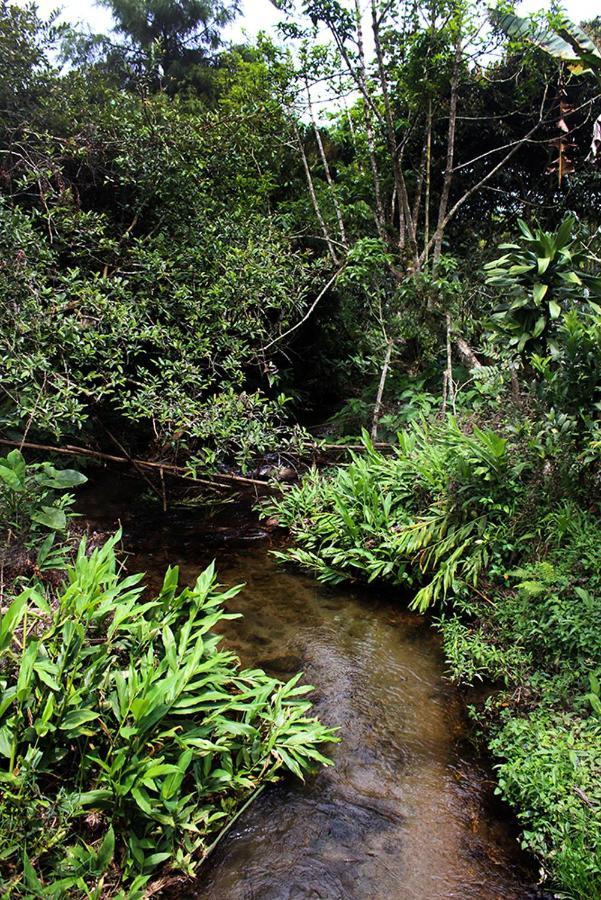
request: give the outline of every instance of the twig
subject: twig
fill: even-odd
[[[307,321],[317,305],[346,267],[346,263],[334,274],[319,294],[303,318],[291,328],[282,334],[275,338],[262,348],[259,352],[264,352],[275,344],[291,334]]]
[[[118,439],[104,424],[100,419],[96,419],[108,436],[122,453],[124,454],[140,476],[144,479],[151,489],[163,502],[164,511],[166,511],[165,505],[164,490],[161,492],[150,478],[131,456],[131,455],[124,446]],[[161,478],[162,476],[162,469],[161,471]]]

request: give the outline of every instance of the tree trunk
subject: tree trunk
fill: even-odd
[[[461,61],[462,55],[462,34],[459,28],[456,38],[453,71],[451,81],[451,92],[449,108],[449,116],[446,163],[438,214],[438,218],[434,241],[433,265],[436,267],[440,259],[448,206],[453,177],[453,172],[455,145]]]
[[[378,426],[382,404],[382,400],[390,366],[391,359],[394,341],[389,338],[383,365],[374,408],[371,433],[372,440],[377,440]]]
[[[335,251],[333,242],[322,213],[316,193],[308,161],[298,127],[294,124],[294,131],[297,144],[302,160],[309,192],[314,210],[319,223],[331,257],[335,265],[338,266],[339,262]]]
[[[330,168],[325,151],[322,138],[314,112],[308,81],[305,79],[308,107],[316,138],[317,145],[324,169],[326,179],[331,195],[337,219],[339,232],[342,245],[346,248],[348,247],[343,216],[336,194],[336,191]]]
[[[468,368],[469,369],[481,368],[482,365],[473,350],[462,336],[455,339],[455,346],[461,358]]]
[[[407,243],[409,247],[415,269],[419,268],[419,255],[417,249],[415,224],[410,206],[407,188],[401,165],[397,148],[396,134],[381,43],[376,3],[372,0],[372,27],[376,56],[384,106],[387,141],[393,169],[394,181],[398,199],[399,209],[399,232],[398,245],[401,253]]]
[[[426,146],[425,196],[424,207],[424,263],[427,264],[429,256],[430,230],[430,213],[431,179],[432,147],[432,126],[433,122],[432,101],[430,98],[429,102],[427,123]]]
[[[447,402],[450,402],[454,414],[456,413],[455,398],[455,385],[453,377],[452,352],[452,345],[451,341],[452,325],[451,315],[448,311],[446,314],[446,351],[447,363],[443,381],[443,415],[447,411]]]
[[[340,41],[338,44],[347,65],[360,89],[364,99],[364,118],[367,140],[368,152],[374,187],[375,213],[376,224],[379,237],[384,243],[388,243],[384,206],[382,200],[381,182],[375,149],[376,143],[372,115],[373,103],[367,87],[366,72],[366,64],[362,25],[362,12],[359,0],[355,0],[355,6],[357,30],[357,43],[359,63],[359,71],[355,72],[347,53],[341,47]]]

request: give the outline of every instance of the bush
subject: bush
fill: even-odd
[[[512,466],[507,441],[491,430],[474,429],[470,435],[462,432],[453,418],[435,425],[415,424],[398,436],[399,444],[388,458],[377,452],[364,433],[365,454],[354,454],[350,465],[322,478],[315,473],[274,503],[267,504],[263,513],[277,516],[282,525],[290,529],[298,546],[280,555],[316,572],[321,580],[337,583],[347,578],[382,579],[398,585],[422,584],[411,605],[420,611],[478,581],[479,575],[495,554],[504,554],[510,544],[512,519],[516,512],[525,462]]]
[[[178,589],[178,568],[167,570],[161,592],[156,598],[144,597],[140,574],[122,578],[114,555],[118,535],[89,554],[84,540],[53,603],[38,587],[30,587],[14,599],[0,622],[0,778],[3,790],[0,802],[1,864],[6,889],[18,894],[52,897],[100,895],[139,896],[158,867],[191,874],[239,808],[263,786],[287,770],[302,778],[314,765],[328,763],[318,747],[333,738],[333,733],[307,714],[311,704],[303,698],[311,687],[298,685],[298,676],[285,685],[259,670],[242,670],[233,654],[223,649],[212,628],[234,615],[224,613],[223,604],[241,589],[220,590],[211,565],[191,588]]]
[[[601,720],[591,718],[583,719],[565,712],[550,713],[543,709],[526,718],[510,716],[490,743],[491,752],[503,760],[498,766],[498,792],[516,808],[518,817],[524,828],[522,838],[523,845],[541,858],[554,877],[572,897],[587,898],[601,896]]]
[[[601,528],[596,517],[567,503],[541,519],[541,530],[546,541],[530,551],[534,560],[507,574],[506,583],[515,587],[495,588],[492,603],[484,606],[478,597],[463,605],[462,615],[443,616],[439,621],[453,678],[470,685],[476,678],[501,684],[506,689],[489,697],[479,717],[489,732],[489,747],[499,761],[498,792],[514,806],[523,828],[523,845],[538,855],[545,870],[573,897],[586,899],[600,894],[601,848],[601,752],[601,705],[598,668],[601,657],[601,637],[598,625],[601,614]]]
[[[21,451],[14,449],[0,460],[0,533],[9,531],[12,537],[28,538],[45,529],[63,532],[67,529],[69,517],[73,515],[69,511],[74,501],[73,496],[63,491],[84,484],[88,479],[82,474],[72,469],[57,469],[48,462],[27,465]]]

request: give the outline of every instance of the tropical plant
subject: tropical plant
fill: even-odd
[[[74,501],[73,495],[62,493],[66,490],[84,484],[88,479],[81,473],[71,469],[58,469],[48,462],[27,464],[20,450],[14,448],[6,457],[0,458],[0,534],[9,530],[13,536],[22,538],[42,528],[62,532],[67,529],[69,511]]]
[[[514,40],[532,43],[554,58],[566,63],[571,73],[578,75],[593,75],[601,83],[601,51],[597,45],[581,27],[572,21],[561,11],[553,11],[545,24],[520,17],[511,12],[495,10],[492,14],[493,20],[498,27]],[[599,116],[594,125],[590,157],[596,161],[601,153],[601,116]]]
[[[298,546],[276,554],[281,560],[291,559],[315,572],[321,580],[336,583],[348,578],[379,579],[402,585],[419,587],[410,606],[421,611],[470,585],[476,585],[479,576],[505,541],[516,506],[526,462],[510,467],[507,439],[490,430],[474,428],[471,434],[464,434],[452,417],[446,423],[431,425],[414,423],[398,436],[398,445],[388,457],[376,451],[366,432],[363,436],[364,454],[353,454],[351,464],[326,477],[313,473],[278,499],[266,503],[263,514],[277,517],[282,525],[290,529]]]
[[[521,234],[520,243],[502,243],[498,248],[505,251],[502,256],[486,264],[487,282],[507,295],[492,317],[498,327],[509,335],[509,343],[520,353],[548,347],[555,350],[554,336],[562,314],[570,309],[584,309],[588,300],[601,299],[601,280],[586,270],[595,259],[574,236],[576,223],[574,217],[567,217],[556,231],[546,231],[539,227],[532,230],[522,219],[518,222]]]
[[[333,732],[309,716],[310,703],[304,697],[312,688],[298,683],[300,675],[284,684],[257,670],[242,670],[233,654],[219,647],[222,638],[211,631],[222,621],[236,617],[222,607],[241,588],[219,589],[212,564],[190,588],[178,589],[178,568],[168,569],[158,597],[143,597],[142,575],[121,576],[115,555],[119,534],[89,554],[85,540],[65,574],[65,583],[52,605],[41,589],[32,586],[15,598],[0,621],[0,777],[3,787],[0,803],[1,865],[5,889],[14,895],[54,897],[92,895],[140,897],[158,868],[191,874],[240,809],[267,783],[289,771],[301,778],[316,764],[328,764],[319,746],[334,739]]]

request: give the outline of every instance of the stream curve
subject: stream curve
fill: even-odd
[[[283,680],[302,669],[305,680],[315,685],[315,709],[327,724],[339,726],[342,742],[329,750],[335,765],[303,784],[290,779],[268,788],[243,815],[204,866],[194,888],[186,887],[183,896],[212,900],[451,900],[524,900],[538,896],[531,861],[518,850],[515,827],[502,805],[494,801],[492,777],[467,740],[469,732],[460,696],[445,678],[439,639],[423,618],[406,612],[393,594],[354,588],[332,589],[278,565],[270,554],[270,540],[245,508],[227,508],[211,518],[197,510],[174,510],[162,515],[142,500],[124,503],[119,491],[97,493],[89,491],[79,505],[91,526],[110,531],[118,518],[124,523],[130,570],[145,571],[151,587],[159,587],[166,565],[179,564],[182,581],[192,582],[203,567],[215,557],[220,581],[228,586],[245,581],[246,588],[227,607],[244,617],[224,624],[224,639],[247,666],[260,666]]]

